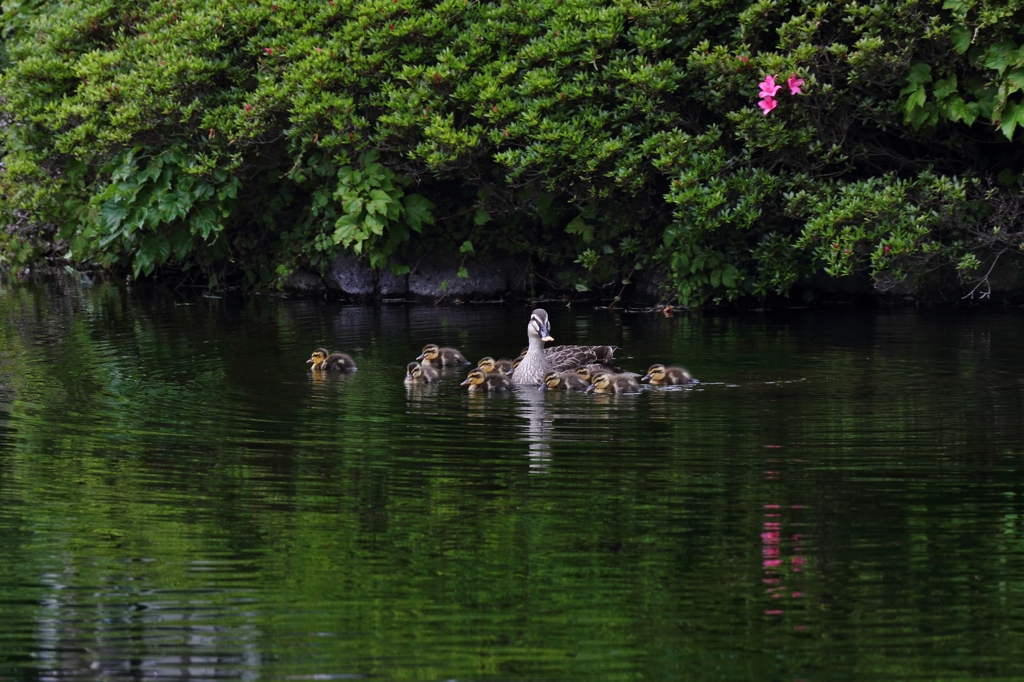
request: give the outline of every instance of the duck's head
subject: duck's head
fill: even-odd
[[[610,388],[611,382],[611,378],[609,374],[600,372],[593,376],[593,383],[588,387],[587,392],[605,392]]]
[[[437,359],[440,353],[439,347],[435,344],[428,344],[423,349],[421,355],[417,356],[417,361],[421,361],[425,359],[431,362]]]
[[[416,361],[408,363],[406,381],[411,382],[419,378],[422,374],[422,366]]]
[[[541,387],[542,391],[545,387],[555,389],[559,386],[562,380],[556,371],[549,371],[544,375]]]
[[[312,364],[312,369],[320,369],[320,368],[328,356],[328,351],[323,348],[318,348],[312,352],[311,357],[306,364]]]
[[[641,379],[642,382],[649,381],[660,381],[664,380],[666,372],[666,367],[662,364],[655,364],[650,367],[645,375]]]
[[[531,315],[530,321],[528,324],[528,336],[540,338],[541,341],[548,342],[555,341],[550,335],[550,327],[547,312],[542,309],[535,309]]]
[[[478,363],[478,368],[479,368],[488,373],[494,372],[495,368],[495,361],[493,357],[488,356],[481,359]]]
[[[459,385],[466,386],[475,387],[483,384],[486,378],[485,372],[481,369],[477,368],[469,372],[466,379]]]
[[[592,377],[590,369],[586,366],[583,366],[576,369],[575,373],[585,380],[588,383],[592,383]]]

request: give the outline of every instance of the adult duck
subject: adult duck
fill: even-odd
[[[528,384],[537,385],[542,383],[545,375],[551,371],[560,372],[574,369],[582,365],[595,364],[606,365],[610,363],[616,346],[589,346],[567,345],[545,349],[543,344],[554,340],[551,336],[548,315],[544,309],[536,309],[532,312],[528,327],[528,335],[529,345],[525,354],[511,375],[513,383],[520,385]]]

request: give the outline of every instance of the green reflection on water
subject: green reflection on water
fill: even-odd
[[[458,345],[470,357],[515,355],[524,343],[529,307],[375,308],[271,299],[184,299],[171,292],[135,293],[105,285],[83,288],[66,283],[0,290],[0,534],[5,549],[0,574],[5,627],[0,637],[0,677],[110,677],[166,676],[319,679],[371,676],[387,679],[948,679],[1021,675],[1022,558],[1020,515],[1024,380],[1018,365],[1024,326],[1018,313],[792,312],[764,316],[662,317],[549,306],[558,342],[617,343],[624,367],[641,371],[654,361],[682,362],[702,381],[696,388],[607,397],[517,391],[513,395],[469,396],[456,386],[462,374],[451,371],[439,387],[403,386],[404,365],[428,342]],[[351,353],[361,369],[350,376],[314,377],[303,363],[319,344]]]

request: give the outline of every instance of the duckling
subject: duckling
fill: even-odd
[[[666,367],[662,364],[653,364],[640,380],[656,386],[688,384],[696,381],[688,371],[681,367]]]
[[[611,367],[601,364],[586,364],[579,367],[575,368],[574,372],[583,378],[588,384],[592,382],[593,376],[601,372],[612,374],[616,374],[623,373],[621,369],[613,366]]]
[[[512,389],[513,385],[510,379],[505,375],[501,373],[486,374],[482,369],[478,368],[470,371],[465,381],[460,384],[462,386],[468,386],[469,391],[499,391]]]
[[[470,363],[457,349],[448,347],[439,347],[435,344],[428,344],[423,349],[422,353],[415,359],[425,365],[437,367],[459,365],[469,365]]]
[[[428,365],[423,365],[414,361],[407,364],[407,375],[405,379],[405,383],[419,383],[423,384],[436,383],[440,381],[440,376],[436,369]]]
[[[587,391],[607,394],[612,393],[616,394],[623,393],[636,393],[640,391],[640,387],[636,380],[631,376],[627,374],[612,374],[605,372],[601,372],[593,375],[593,383],[588,387]]]
[[[606,373],[612,375],[625,375],[634,379],[638,379],[641,375],[631,372],[626,372],[614,366],[610,366],[599,364],[588,364],[574,369],[575,373],[585,380],[588,384],[592,383],[594,376],[599,373]]]
[[[351,357],[343,353],[335,352],[329,354],[327,350],[323,348],[318,348],[312,352],[311,357],[306,364],[312,364],[312,370],[339,370],[347,372],[354,371],[357,369]]]
[[[496,360],[489,356],[483,358],[479,361],[477,366],[482,369],[488,374],[499,372],[506,374],[512,370],[512,362],[507,360]]]
[[[574,372],[557,372],[551,371],[545,374],[540,390],[546,389],[564,391],[586,391],[589,385],[580,375]]]

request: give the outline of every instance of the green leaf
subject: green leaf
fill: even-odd
[[[976,102],[966,103],[963,121],[970,127],[978,117],[980,112],[981,105]]]
[[[475,253],[473,245],[471,241],[467,240],[460,246],[460,253]]]
[[[915,84],[923,84],[931,81],[931,66],[927,64],[918,62],[911,67],[907,77],[908,82]]]
[[[973,34],[967,27],[962,24],[954,24],[950,31],[950,37],[953,43],[955,51],[960,54],[965,54],[970,47],[972,40]]]
[[[963,99],[957,95],[949,99],[946,104],[946,117],[950,120],[955,122],[966,119],[968,115],[967,110],[967,106]]]
[[[385,227],[385,222],[376,216],[369,214],[367,214],[363,221],[365,227],[372,233],[378,235],[382,235]]]
[[[590,291],[589,287],[584,283],[580,282],[575,285],[575,289],[580,292],[586,292]]]
[[[1004,135],[1008,140],[1012,140],[1015,129],[1018,123],[1018,104],[1014,102],[1008,102],[1002,113],[1000,129]]]
[[[736,267],[731,264],[727,264],[723,267],[721,280],[723,285],[729,288],[734,288],[736,284],[736,279],[739,273]]]
[[[110,231],[115,231],[119,228],[122,221],[127,215],[127,209],[123,206],[111,201],[103,203],[100,213],[104,221],[106,228]]]
[[[566,225],[565,231],[570,234],[576,234],[580,235],[583,242],[589,244],[593,238],[593,227],[584,221],[582,217],[578,216]]]
[[[359,232],[359,227],[356,217],[349,215],[344,215],[336,221],[335,225],[334,242],[346,247],[350,245],[357,239]]]
[[[491,217],[488,212],[482,209],[478,209],[475,213],[474,218],[474,223],[477,225],[481,225],[485,224],[491,220]]]
[[[910,95],[905,103],[905,111],[910,116],[915,108],[923,106],[926,100],[926,94],[923,87],[920,87],[913,91]]]
[[[423,223],[434,224],[434,218],[432,212],[434,204],[419,194],[413,194],[404,197],[403,202],[405,206],[406,214],[406,221],[411,228],[417,232],[421,232]]]
[[[936,99],[941,100],[956,92],[957,88],[957,78],[955,74],[951,74],[948,79],[941,79],[935,82],[934,93]]]
[[[165,237],[161,236],[157,240],[155,248],[155,260],[157,264],[164,264],[168,259],[171,252],[171,243]]]
[[[1007,89],[1007,94],[1009,94],[1024,89],[1024,68],[1017,67],[1011,70],[1006,75],[1006,81],[1009,86]]]
[[[1001,76],[1006,67],[1017,62],[1018,58],[1017,49],[1017,45],[1011,41],[1002,41],[991,46],[985,51],[982,63],[989,68],[996,69]]]
[[[467,269],[464,267],[460,267],[457,272],[456,278],[467,278],[469,277]]]

